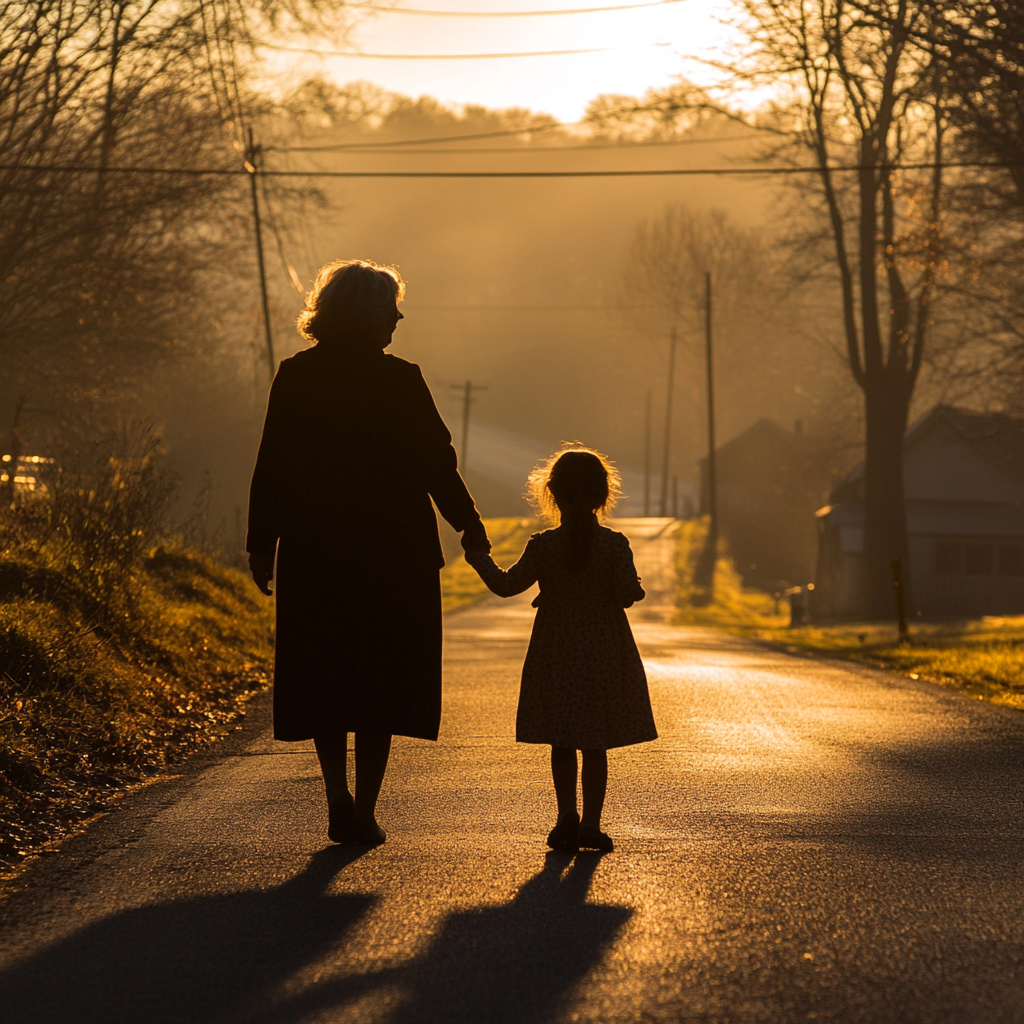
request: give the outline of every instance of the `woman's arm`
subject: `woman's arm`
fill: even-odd
[[[617,538],[615,556],[612,561],[611,584],[614,600],[626,609],[646,597],[637,574],[630,546],[626,537],[620,534]]]
[[[418,366],[409,363],[415,375],[412,385],[411,399],[414,409],[420,465],[428,491],[442,516],[458,532],[466,531],[463,542],[469,541],[472,548],[487,551],[490,547],[474,502],[458,470],[458,460],[449,431],[437,409],[430,391]]]
[[[288,372],[282,363],[272,383],[263,432],[250,487],[246,551],[263,559],[274,557],[283,522],[286,495],[284,491],[289,443],[289,429],[291,422]]]
[[[498,567],[489,554],[478,551],[466,551],[466,558],[492,592],[501,597],[510,597],[525,591],[537,581],[539,576],[539,554],[537,537],[532,537],[520,558],[508,571]]]

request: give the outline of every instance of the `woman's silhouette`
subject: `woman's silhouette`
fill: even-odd
[[[450,525],[463,533],[464,549],[489,551],[485,528],[458,470],[455,450],[418,366],[384,352],[400,319],[405,284],[396,270],[364,260],[335,261],[321,269],[298,322],[299,331],[313,345],[281,363],[272,386],[264,429],[251,485],[247,544],[254,581],[268,595],[276,550],[278,576],[274,722],[275,738],[287,741],[314,739],[324,776],[330,816],[329,837],[338,842],[381,842],[385,838],[373,815],[394,734],[436,740],[441,712],[441,605],[438,569],[444,564],[431,498]],[[347,732],[355,732],[356,782],[354,801],[346,780]]]

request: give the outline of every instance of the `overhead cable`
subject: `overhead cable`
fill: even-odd
[[[406,8],[364,3],[346,4],[351,9],[373,10],[380,13],[454,18],[497,18],[555,16],[610,12],[664,6],[682,2],[684,0],[654,0],[654,2],[600,7],[523,11],[444,11]]]
[[[579,127],[586,121],[568,122],[553,121],[544,124],[519,128],[504,129],[490,132],[445,136],[419,137],[421,138],[377,142],[341,143],[322,146],[295,147],[289,146],[265,146],[263,151],[288,152],[322,152],[343,150],[387,148],[410,145],[435,144],[450,142],[460,142],[536,133],[561,128]],[[619,115],[634,114],[658,111],[671,113],[682,107],[657,103],[620,109],[612,113]],[[751,126],[752,131],[761,130]]]
[[[348,151],[347,155],[358,156],[415,155],[464,155],[506,153],[513,154],[526,154],[589,151],[624,151],[641,148],[751,141],[752,137],[750,133],[744,135],[637,142],[578,144],[559,146],[540,146],[427,149],[356,149]]]
[[[749,167],[556,171],[365,171],[259,170],[259,175],[266,177],[456,179],[661,177],[666,176],[737,176],[815,174],[825,170],[832,173],[869,171],[890,172],[913,170],[972,168],[1004,168],[1024,167],[1024,162],[1002,161],[951,161],[880,165],[834,165],[823,169],[817,166],[773,167]],[[126,173],[207,176],[247,176],[250,172],[244,169],[214,168],[203,169],[117,166],[102,167],[70,164],[28,165],[0,163],[0,170],[75,173]]]
[[[388,60],[471,60],[543,57],[600,53],[652,47],[667,47],[673,44],[666,42],[643,43],[623,46],[539,51],[451,54],[387,54],[350,51],[323,50],[312,48],[294,47],[260,42],[261,47],[281,52],[309,55],[331,58],[350,58]]]

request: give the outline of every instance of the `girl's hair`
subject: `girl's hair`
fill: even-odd
[[[577,442],[562,445],[563,447],[531,472],[527,486],[527,498],[542,517],[553,523],[562,525],[567,539],[567,556],[569,564],[576,569],[582,568],[588,560],[593,537],[593,514],[604,516],[611,512],[621,494],[621,477],[611,461],[604,455]]]
[[[336,338],[348,327],[371,321],[390,312],[396,303],[404,298],[405,282],[396,268],[378,264],[371,259],[334,260],[321,268],[311,289],[306,296],[305,305],[297,320],[298,332],[311,343]]]

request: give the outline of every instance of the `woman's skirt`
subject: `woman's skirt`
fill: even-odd
[[[441,598],[438,570],[433,565],[408,563],[360,565],[362,558],[291,551],[283,540],[278,558],[277,623],[274,693],[274,735],[277,740],[295,741],[353,731],[366,730],[436,740],[440,724],[442,637]]]

